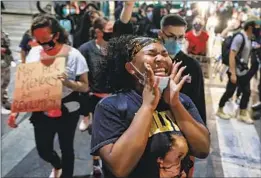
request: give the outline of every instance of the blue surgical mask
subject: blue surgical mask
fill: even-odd
[[[68,16],[69,14],[69,9],[65,8],[64,9],[63,7],[62,12],[64,16]]]
[[[174,40],[175,39],[170,38],[163,41],[165,42],[163,44],[164,46],[167,50],[170,56],[173,57],[178,53],[181,51],[181,43]]]

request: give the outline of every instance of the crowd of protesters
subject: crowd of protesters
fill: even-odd
[[[222,110],[224,105],[233,95],[237,87],[240,91],[241,99],[238,119],[249,124],[254,123],[247,111],[250,94],[250,80],[256,73],[258,69],[260,56],[260,14],[255,18],[236,7],[235,3],[222,2],[214,4],[205,11],[199,9],[196,2],[189,7],[185,6],[175,13],[171,2],[154,4],[143,3],[138,6],[134,1],[115,2],[114,21],[109,15],[109,2],[98,2],[92,3],[84,1],[74,2],[54,2],[54,3],[55,16],[38,6],[40,13],[33,16],[31,28],[25,32],[20,44],[22,63],[27,63],[41,61],[47,65],[54,62],[57,58],[44,60],[45,58],[58,56],[62,54],[66,56],[66,71],[57,77],[63,83],[62,100],[62,106],[60,115],[52,115],[49,111],[33,112],[30,119],[34,127],[36,147],[40,157],[53,166],[50,177],[72,177],[74,168],[74,150],[73,145],[75,132],[80,115],[84,116],[78,125],[81,131],[88,130],[91,135],[91,153],[93,157],[93,176],[102,175],[107,178],[120,177],[145,177],[154,178],[191,177],[194,157],[205,158],[209,155],[210,143],[210,136],[206,125],[207,121],[204,84],[204,76],[199,62],[192,55],[210,57],[212,52],[210,48],[213,36],[219,34],[225,39],[232,33],[231,41],[228,51],[228,82],[225,92],[220,101],[217,114],[220,118],[227,119],[232,118]],[[58,134],[62,157],[60,158],[53,148],[53,141],[56,133]],[[3,48],[8,49],[8,43],[4,43],[2,38],[1,55],[8,55]],[[261,108],[261,104],[258,103],[252,107],[258,112]],[[15,126],[15,120],[8,120],[11,127]],[[248,68],[248,61],[251,56],[251,68]],[[223,19],[231,19],[229,23]],[[219,25],[213,23],[214,19]],[[2,104],[7,101],[2,99]]]

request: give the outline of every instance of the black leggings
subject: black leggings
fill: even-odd
[[[226,102],[232,97],[237,87],[239,88],[239,89],[242,93],[243,94],[240,102],[240,109],[246,109],[248,104],[251,92],[250,87],[250,81],[248,77],[247,76],[237,77],[237,84],[233,84],[230,80],[231,73],[228,73],[228,77],[229,79],[226,87],[226,91],[225,92],[221,98],[219,103],[219,107],[224,107]]]
[[[62,168],[62,176],[60,177],[67,178],[72,178],[74,169],[74,140],[75,132],[79,118],[79,110],[74,112],[65,114],[61,117],[57,119],[55,118],[50,118],[42,113],[43,112],[33,114],[31,120],[34,126],[34,129],[36,146],[39,156],[44,160],[52,164],[54,168],[58,169]],[[54,150],[53,147],[54,138],[56,133],[58,134],[59,142],[62,155],[62,160]]]

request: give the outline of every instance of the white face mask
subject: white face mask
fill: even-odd
[[[169,81],[170,78],[168,77],[155,76],[155,80],[159,80],[158,88],[159,88],[161,93],[167,88]],[[144,86],[146,81],[147,76],[146,73],[141,73],[131,61],[130,63],[134,69],[138,74],[139,75],[135,74],[134,74],[135,76],[138,80],[140,84]]]
[[[156,76],[155,75],[156,81],[158,77],[159,78],[159,82],[158,87],[159,88],[161,93],[165,90],[163,89],[166,89],[168,85],[169,81],[170,78],[168,77],[164,77]]]
[[[153,12],[152,11],[147,13],[147,17],[151,22],[153,18]]]

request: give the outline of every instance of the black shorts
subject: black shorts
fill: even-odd
[[[95,108],[97,104],[102,98],[97,97],[94,95],[90,95],[89,92],[87,93],[81,93],[80,96],[80,114],[84,116],[88,116],[90,112],[93,113],[94,113]]]

